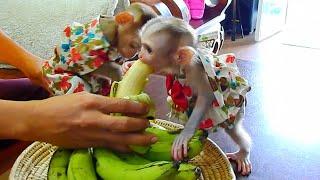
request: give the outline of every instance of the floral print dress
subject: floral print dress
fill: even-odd
[[[110,93],[111,82],[110,80],[94,76],[89,74],[103,65],[103,64],[113,60],[118,57],[117,51],[111,47],[107,39],[103,35],[102,31],[99,24],[99,17],[86,24],[82,24],[75,22],[71,25],[66,26],[63,32],[63,39],[60,45],[55,48],[55,56],[49,60],[44,62],[42,66],[43,74],[46,78],[49,89],[54,96],[58,95],[69,94],[84,91],[106,95]]]
[[[244,113],[244,105],[247,92],[249,92],[251,88],[246,80],[241,76],[236,63],[235,56],[232,54],[227,54],[216,56],[211,52],[205,49],[198,49],[198,58],[200,59],[208,78],[214,98],[213,102],[211,103],[211,107],[204,116],[204,118],[200,124],[200,128],[212,128],[215,130],[219,127],[227,128],[229,129],[233,128],[237,116],[240,112]],[[171,76],[167,76],[166,84],[167,90],[169,96],[171,111],[170,115],[173,115],[177,117],[186,117],[180,114],[185,114],[189,109],[191,93],[190,86],[182,85]]]

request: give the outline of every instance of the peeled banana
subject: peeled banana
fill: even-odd
[[[141,94],[145,86],[148,81],[148,77],[153,71],[153,69],[148,65],[139,60],[137,60],[128,71],[124,76],[122,80],[119,82],[114,83],[111,89],[111,93],[110,95],[111,97],[115,97],[122,98],[134,95],[138,95]]]

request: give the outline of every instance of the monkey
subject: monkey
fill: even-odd
[[[52,96],[74,93],[82,91],[86,91],[107,96],[110,91],[111,81],[121,79],[120,65],[116,63],[120,58],[130,58],[135,56],[139,50],[141,45],[138,32],[141,27],[149,20],[157,16],[157,15],[151,7],[142,3],[132,3],[128,8],[112,17],[108,17],[101,15],[89,22],[82,24],[76,22],[70,25],[67,25],[63,31],[63,40],[54,50],[54,56],[47,61],[28,52],[18,51],[19,58],[6,58],[6,63],[14,66],[20,70],[33,82],[45,88]],[[7,53],[11,53],[9,46]]]
[[[226,153],[227,157],[237,162],[238,170],[243,175],[249,175],[252,169],[250,160],[251,138],[242,126],[245,110],[245,101],[246,93],[250,91],[250,87],[245,79],[241,77],[235,63],[235,57],[231,54],[216,56],[208,50],[197,47],[197,39],[193,28],[187,23],[180,19],[172,17],[157,17],[147,22],[142,28],[140,33],[141,37],[141,49],[138,56],[141,61],[151,66],[157,74],[167,75],[166,85],[168,94],[171,99],[171,103],[174,104],[173,108],[178,112],[187,111],[187,106],[191,104],[188,100],[192,93],[196,98],[195,104],[191,114],[183,129],[174,141],[172,148],[172,158],[177,161],[187,157],[188,142],[194,134],[199,125],[203,120],[208,119],[212,121],[214,128],[220,127],[226,130],[225,131],[239,147],[238,152]],[[123,64],[122,70],[126,71],[132,63]],[[185,76],[185,85],[181,84],[178,77],[182,77]]]

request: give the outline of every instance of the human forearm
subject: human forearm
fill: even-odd
[[[27,119],[30,118],[32,110],[31,102],[24,102],[12,101],[0,100],[0,115],[1,113],[0,120],[0,139],[24,139],[25,134],[27,131]]]
[[[11,65],[14,66],[20,70],[31,79],[33,80],[38,79],[41,75],[41,70],[40,66],[41,58],[38,57],[29,52],[22,47],[7,36],[4,32],[0,30],[0,62],[6,63]]]
[[[125,148],[128,145],[148,145],[156,141],[154,135],[141,133],[149,124],[147,120],[143,119],[125,116],[111,116],[110,113],[115,113],[130,114],[138,116],[146,113],[147,109],[145,105],[124,99],[110,98],[83,92],[73,94],[53,97],[43,100],[39,100],[23,102],[5,101],[0,99],[0,111],[3,115],[0,118],[0,139],[15,139],[33,141],[41,141],[46,142],[63,147],[68,147],[72,148],[79,147],[97,147],[106,146],[118,150]]]

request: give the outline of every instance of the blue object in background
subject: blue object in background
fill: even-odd
[[[243,29],[244,35],[248,35],[254,32],[256,25],[258,9],[258,4],[259,0],[237,0],[238,6],[238,10],[240,10],[240,18]],[[232,30],[232,13],[233,9],[231,4],[227,9],[226,12],[226,18],[222,23],[223,26],[225,30],[225,32],[229,34]],[[240,24],[238,24],[237,28],[237,32],[240,33]],[[239,19],[239,17],[236,18]]]

